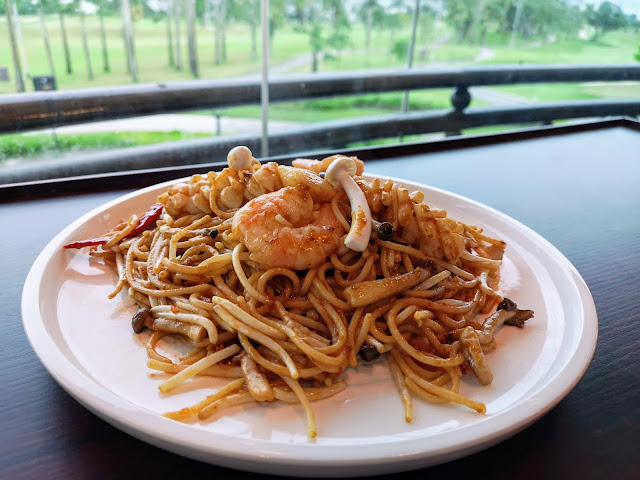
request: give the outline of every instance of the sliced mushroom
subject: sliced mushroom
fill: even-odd
[[[156,331],[179,334],[186,336],[192,341],[197,343],[203,341],[207,334],[206,330],[202,326],[180,322],[172,319],[164,318],[155,318],[150,328]]]
[[[533,310],[519,310],[516,303],[505,297],[499,305],[497,311],[487,318],[484,322],[481,330],[476,331],[477,336],[481,345],[487,345],[494,341],[494,338],[497,331],[503,324],[515,326],[523,328],[526,321],[534,316]],[[461,330],[453,330],[447,334],[448,341],[454,341],[459,338],[461,334]]]
[[[358,307],[370,304],[396,294],[417,284],[425,280],[429,277],[429,273],[421,268],[417,268],[411,272],[393,277],[361,282],[345,288],[343,292],[345,298],[350,305],[354,307]]]
[[[175,334],[180,334],[185,336],[195,342],[200,342],[206,337],[206,331],[202,326],[180,322],[172,319],[162,318],[154,318],[152,313],[145,308],[141,308],[132,316],[132,328],[135,333],[140,333],[145,327],[156,331]]]
[[[256,362],[248,355],[243,355],[241,361],[241,369],[245,378],[248,391],[255,400],[260,402],[267,401],[272,401],[274,398],[274,394],[270,384],[262,372],[260,372]]]
[[[531,310],[516,310],[515,315],[512,317],[504,321],[504,324],[512,326],[515,326],[519,328],[523,328],[526,321],[534,316],[534,312]]]
[[[480,342],[475,330],[470,326],[464,328],[460,335],[460,343],[462,352],[469,365],[480,382],[484,385],[489,385],[492,381],[494,377],[489,366],[486,361]]]
[[[481,339],[481,343],[488,343],[495,335],[498,328],[504,324],[516,326],[520,328],[524,326],[525,321],[533,317],[535,313],[531,310],[519,310],[516,303],[506,297],[500,303],[496,312],[484,321]]]
[[[335,159],[327,169],[325,178],[329,182],[336,188],[343,188],[349,198],[352,215],[352,220],[351,227],[345,241],[345,245],[349,248],[353,250],[362,252],[366,249],[371,237],[372,218],[368,204],[365,195],[352,177],[356,174],[356,165],[352,158],[346,157],[340,157]]]

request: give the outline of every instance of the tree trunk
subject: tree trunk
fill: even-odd
[[[173,0],[174,19],[175,25],[174,32],[175,30],[175,65],[177,70],[182,70],[183,66],[182,60],[180,20],[181,10],[180,0]]]
[[[415,4],[412,19],[412,24],[411,35],[408,47],[407,56],[407,68],[410,69],[413,67],[417,29],[419,21],[421,0],[415,0]],[[402,113],[406,113],[409,108],[409,97],[410,91],[408,90],[404,92],[401,107]]]
[[[195,17],[195,0],[186,0],[186,10],[187,24],[188,42],[189,64],[192,75],[197,79],[199,75],[198,71],[197,52],[196,40]]]
[[[90,53],[88,43],[86,27],[85,20],[85,14],[81,13],[80,17],[81,23],[81,32],[82,36],[83,48],[86,60],[87,66],[87,71],[89,80],[93,80],[94,76],[92,67]]]
[[[520,27],[520,23],[521,15],[523,4],[523,0],[518,0],[515,13],[514,20],[512,26],[511,34],[509,44],[510,47],[513,48],[515,44],[515,39]]]
[[[222,39],[222,59],[223,63],[227,63],[227,56],[226,33],[226,0],[221,0],[222,10],[221,20],[222,22],[222,33],[221,31]]]
[[[6,12],[9,36],[14,66],[14,72],[16,80],[16,88],[18,92],[24,92],[25,88],[20,56],[15,33],[15,23],[13,12],[13,7],[12,0],[5,0],[5,8]]]
[[[257,9],[257,4],[255,0],[251,4],[251,9],[252,11],[250,16],[251,38],[251,55],[250,57],[252,61],[257,61],[258,57],[257,50],[257,15],[252,14],[255,13]]]
[[[212,17],[210,1],[208,0],[203,0],[203,25],[205,29],[206,30],[210,30],[212,26],[211,21],[211,17]]]
[[[55,66],[50,46],[49,38],[48,33],[46,26],[46,22],[42,10],[39,5],[38,11],[41,27],[41,32],[43,37],[45,49],[49,65],[51,75],[55,77]]]
[[[66,71],[69,75],[73,73],[71,60],[68,43],[66,29],[64,21],[64,15],[60,10],[58,13],[63,42],[65,57],[66,67]]]
[[[215,14],[214,23],[215,27],[214,28],[214,65],[220,65],[223,60],[222,35],[222,24],[221,17],[222,11],[221,4],[222,0],[214,0],[214,16]]]
[[[20,54],[22,62],[24,74],[27,78],[30,78],[30,74],[29,61],[26,53],[22,31],[17,8],[17,6],[14,2],[13,7],[13,13],[15,33]]]
[[[252,19],[251,22],[251,49],[250,58],[253,62],[258,60],[257,45],[257,23],[256,21]]]
[[[365,41],[367,53],[368,56],[370,54],[371,40],[371,36],[373,25],[373,9],[369,8],[367,11],[366,20],[366,30]]]
[[[121,0],[121,15],[123,26],[123,37],[128,69],[133,82],[138,82],[138,68],[135,53],[132,18],[131,15],[131,9],[129,0]]]
[[[167,32],[168,46],[169,66],[171,67],[175,66],[174,53],[173,39],[172,35],[171,16],[167,10]]]
[[[103,58],[103,68],[104,72],[110,72],[110,69],[107,44],[105,27],[104,22],[103,8],[104,6],[104,0],[100,0],[100,5],[99,16],[100,24],[101,38]]]

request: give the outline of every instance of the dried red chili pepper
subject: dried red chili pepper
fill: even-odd
[[[139,220],[138,224],[125,238],[133,237],[137,235],[141,232],[145,230],[154,222],[159,218],[162,212],[164,205],[161,203],[157,203],[152,205],[146,214]]]
[[[63,248],[68,249],[77,249],[85,247],[92,246],[102,245],[108,242],[110,238],[104,237],[100,237],[102,238],[97,238],[84,240],[70,243],[64,246]]]
[[[164,207],[162,203],[157,203],[152,205],[145,215],[139,220],[136,226],[125,238],[133,237],[145,230],[154,222],[159,218]],[[84,240],[70,243],[64,246],[65,249],[77,249],[89,246],[93,246],[102,245],[108,242],[111,239],[108,237],[97,238]]]

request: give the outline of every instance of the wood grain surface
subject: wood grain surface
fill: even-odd
[[[640,413],[640,132],[628,128],[616,127],[598,130],[461,149],[369,162],[366,171],[424,183],[467,196],[502,211],[534,229],[561,250],[582,274],[594,297],[599,317],[599,338],[593,362],[578,385],[548,414],[514,437],[474,455],[438,466],[392,476],[396,478],[461,477],[504,479],[576,478],[587,479],[631,479],[640,477],[640,456],[638,452]],[[0,304],[3,308],[0,345],[0,478],[170,478],[179,476],[210,475],[219,478],[240,478],[240,472],[193,461],[148,445],[108,425],[76,402],[51,378],[33,352],[23,330],[19,303],[26,274],[40,251],[61,229],[83,214],[128,190],[110,190],[0,203],[0,220],[6,231],[1,235]],[[253,474],[253,478],[275,478]]]

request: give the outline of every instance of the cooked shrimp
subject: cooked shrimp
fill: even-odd
[[[249,200],[285,187],[291,187],[301,184],[307,187],[313,200],[317,202],[329,202],[336,193],[336,189],[316,173],[306,169],[279,165],[273,162],[261,165],[251,156],[251,152],[246,148],[230,151],[230,167],[220,172],[209,172],[207,176],[195,175],[188,181],[174,185],[159,197],[159,201],[164,204],[168,213],[173,216],[184,214],[215,214],[223,219],[231,218],[238,209]]]
[[[325,172],[331,164],[337,159],[345,155],[332,155],[334,156],[327,157],[322,160],[318,160],[301,158],[296,159],[292,163],[294,167],[310,170],[318,174]],[[354,156],[355,157],[349,157],[356,163],[356,175],[361,176],[364,170],[364,162]]]
[[[236,212],[233,219],[232,229],[235,236],[244,243],[251,255],[251,259],[267,268],[277,267],[302,270],[318,266],[339,247],[341,237],[344,233],[344,229],[334,214],[329,203],[314,204],[309,186],[302,184],[292,187],[285,187],[274,192],[265,194],[250,201]]]
[[[336,193],[335,188],[328,182],[315,173],[306,169],[279,165],[274,162],[269,162],[253,172],[246,186],[245,196],[250,199],[268,193],[278,190],[283,187],[293,187],[301,184],[307,186],[312,199],[318,202],[329,202]]]

